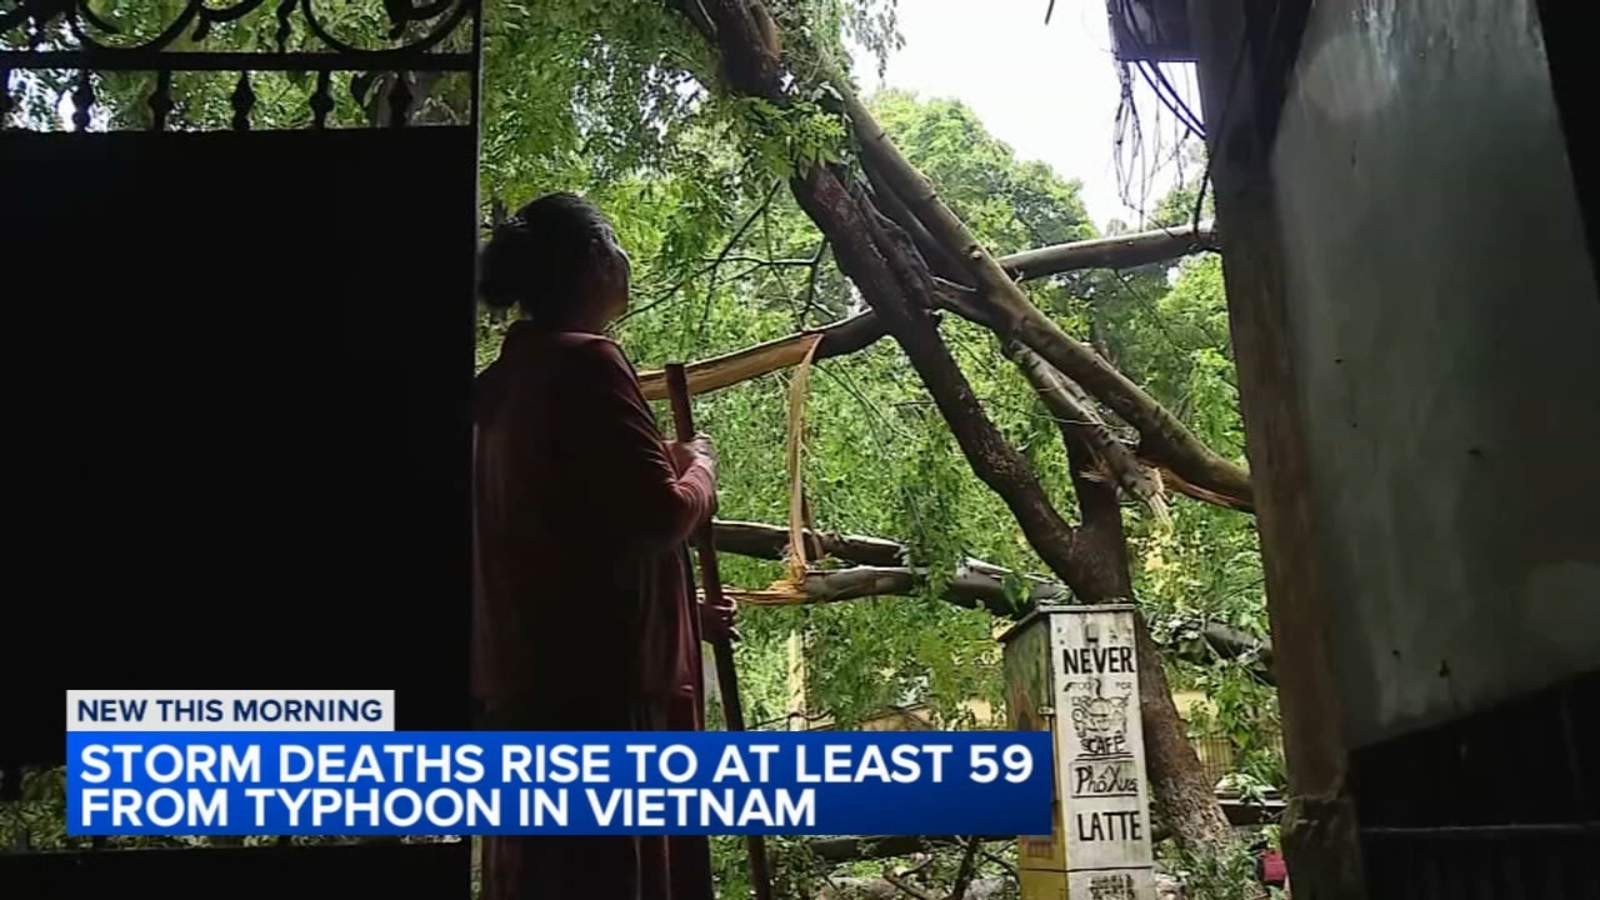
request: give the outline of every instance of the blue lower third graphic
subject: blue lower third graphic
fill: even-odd
[[[1053,778],[1049,732],[571,733],[536,732],[388,733],[81,732],[68,734],[68,831],[72,835],[787,834],[1050,834]]]

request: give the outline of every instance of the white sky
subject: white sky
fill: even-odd
[[[857,80],[869,90],[884,86],[913,90],[922,98],[958,98],[974,110],[992,135],[1012,146],[1019,158],[1043,160],[1062,176],[1083,181],[1082,196],[1091,219],[1102,231],[1112,218],[1137,226],[1142,215],[1124,203],[1118,188],[1114,123],[1121,91],[1107,24],[1106,0],[1057,0],[1048,27],[1043,23],[1050,0],[898,0],[898,15],[906,46],[889,60],[885,81],[879,82],[871,57],[858,50]],[[1142,124],[1145,168],[1152,169],[1143,205],[1150,209],[1173,184],[1179,168],[1169,159],[1182,128],[1135,71],[1135,104]],[[1191,65],[1169,64],[1162,69],[1198,117],[1200,109]],[[1198,179],[1204,163],[1186,162],[1187,179]],[[1131,179],[1135,203],[1141,178],[1136,168]],[[1121,155],[1131,163],[1133,155],[1127,147]]]

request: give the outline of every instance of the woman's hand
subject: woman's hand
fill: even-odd
[[[710,642],[737,641],[741,638],[736,629],[737,613],[737,606],[729,602],[724,606],[716,606],[702,602],[699,606],[701,621],[701,630],[703,639]]]
[[[704,460],[708,468],[715,474],[717,466],[717,453],[710,436],[702,433],[689,442],[670,442],[668,446],[675,466],[680,475],[687,471],[697,460]]]

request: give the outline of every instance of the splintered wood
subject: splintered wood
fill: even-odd
[[[803,332],[725,355],[686,366],[686,374],[691,394],[697,395],[735,384],[779,370],[809,362],[825,332]],[[639,372],[638,379],[644,397],[651,401],[667,399],[666,377],[662,370]]]
[[[800,353],[789,388],[787,427],[787,461],[789,492],[789,536],[785,577],[763,590],[746,590],[724,587],[724,597],[742,603],[771,605],[803,603],[809,601],[805,586],[807,576],[805,503],[803,486],[804,416],[810,373],[816,350],[823,336],[818,333],[801,336],[798,349]]]
[[[795,371],[790,387],[788,418],[788,470],[790,489],[790,550],[787,582],[797,586],[803,582],[807,567],[805,534],[806,528],[802,480],[803,470],[802,457],[804,442],[804,409],[809,387],[809,377],[816,349],[821,340],[820,336],[811,336],[805,349],[805,355]]]

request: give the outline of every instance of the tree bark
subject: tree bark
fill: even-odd
[[[1071,600],[1070,592],[1062,584],[1044,579],[1029,578],[1026,597],[1015,601],[1007,591],[1005,579],[1012,575],[1007,570],[971,560],[960,567],[941,591],[943,598],[955,605],[974,609],[983,608],[997,615],[1015,618],[1041,603],[1065,603]],[[800,587],[805,599],[796,602],[786,592],[773,603],[830,603],[882,596],[913,594],[927,582],[927,570],[907,567],[856,566],[836,570],[814,569],[806,573]],[[765,591],[746,591],[730,588],[725,591],[731,596],[750,599],[758,603]]]
[[[1191,224],[1169,229],[1161,229],[1084,241],[1049,246],[1000,257],[998,263],[1018,280],[1029,280],[1069,271],[1096,268],[1122,269],[1172,260],[1195,253],[1218,250],[1219,246],[1213,223],[1205,222],[1197,228]]]
[[[1208,131],[1217,212],[1228,227],[1229,252],[1223,266],[1249,460],[1259,477],[1261,504],[1258,527],[1275,646],[1285,651],[1278,695],[1290,792],[1281,840],[1298,895],[1316,900],[1351,900],[1367,896],[1353,795],[1348,783],[1350,760],[1342,724],[1340,687],[1329,645],[1330,622],[1340,606],[1324,570],[1326,539],[1318,533],[1321,518],[1312,486],[1311,450],[1299,378],[1290,351],[1293,335],[1281,206],[1271,165],[1271,133],[1260,120],[1277,108],[1261,99],[1282,88],[1281,72],[1263,71],[1254,49],[1261,35],[1260,6],[1238,0],[1189,3],[1197,47],[1203,48],[1198,80],[1205,110],[1239,110]],[[1274,41],[1280,48],[1291,49],[1299,39]]]
[[[882,538],[851,535],[807,529],[805,534],[807,546],[821,551],[816,557],[829,556],[853,563],[872,566],[896,566],[905,564],[909,558],[908,548],[900,543]],[[780,561],[786,559],[790,537],[788,529],[776,525],[739,521],[717,520],[714,524],[714,539],[717,551]]]
[[[1233,841],[1230,825],[1215,795],[1214,786],[1208,782],[1194,746],[1186,737],[1186,729],[1179,715],[1157,650],[1142,615],[1135,615],[1135,624],[1141,710],[1148,773],[1159,802],[1161,818],[1181,841],[1191,846],[1203,846],[1219,850],[1227,849]]]
[[[1170,522],[1170,514],[1159,475],[1142,465],[1132,450],[1120,442],[1091,406],[1080,397],[1077,387],[1035,353],[1014,341],[1006,351],[1033,387],[1065,436],[1069,432],[1090,449],[1105,471],[1124,491],[1148,505],[1158,520],[1164,523]]]

